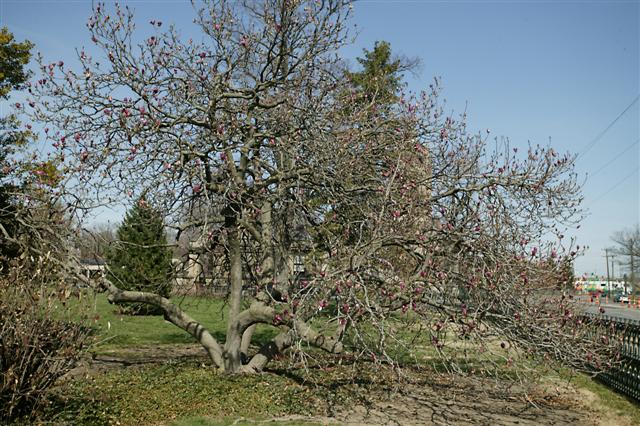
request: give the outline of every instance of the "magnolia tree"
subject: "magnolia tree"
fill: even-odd
[[[592,340],[588,327],[574,314],[569,295],[562,293],[562,267],[576,251],[559,233],[578,218],[580,195],[572,170],[572,158],[540,146],[521,153],[504,142],[488,142],[488,134],[473,135],[466,130],[464,118],[445,115],[438,100],[438,81],[422,94],[403,94],[397,78],[388,78],[389,84],[367,84],[366,75],[347,72],[338,51],[349,38],[347,20],[351,6],[345,0],[284,0],[238,1],[210,0],[194,6],[201,39],[184,40],[175,28],[151,20],[138,34],[131,10],[97,4],[87,24],[99,58],[79,48],[80,70],[70,70],[63,62],[41,62],[42,77],[30,88],[32,97],[25,106],[46,127],[45,134],[58,158],[68,202],[80,209],[137,199],[142,193],[156,206],[163,206],[166,222],[197,245],[199,256],[215,258],[214,279],[229,282],[226,340],[218,341],[204,326],[166,298],[152,292],[123,291],[114,282],[103,282],[110,301],[148,303],[161,309],[167,319],[199,340],[216,366],[228,372],[259,372],[273,357],[288,349],[304,360],[310,346],[355,358],[394,363],[402,355],[429,352],[451,359],[468,344],[497,366],[511,363],[516,351],[585,368],[609,353],[612,343]],[[400,70],[380,44],[362,62],[371,79],[382,78]],[[249,349],[256,324],[277,328],[279,334],[256,352]],[[302,278],[293,264],[305,264]]]

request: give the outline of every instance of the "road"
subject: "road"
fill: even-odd
[[[634,306],[629,306],[628,304],[610,303],[601,303],[601,305],[599,306],[595,304],[584,304],[586,312],[593,313],[600,313],[600,308],[604,309],[603,315],[619,318],[638,320],[640,321],[640,309],[638,309]]]

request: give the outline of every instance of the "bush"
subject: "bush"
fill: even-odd
[[[6,279],[0,285],[0,397],[0,419],[14,420],[21,417],[30,417],[41,405],[56,380],[71,370],[79,359],[91,330],[80,324],[60,319],[60,313],[57,309],[58,293],[45,287],[36,292],[15,282],[8,284]]]

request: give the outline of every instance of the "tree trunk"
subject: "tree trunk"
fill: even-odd
[[[230,257],[230,283],[228,325],[223,355],[225,371],[231,373],[240,372],[242,365],[241,351],[242,337],[242,331],[238,322],[238,316],[241,310],[243,277],[242,273],[241,240],[240,242],[239,230],[234,220],[233,223],[228,229]]]
[[[257,325],[253,324],[245,330],[242,335],[241,348],[241,354],[243,365],[248,359],[248,352],[253,335],[255,331]]]

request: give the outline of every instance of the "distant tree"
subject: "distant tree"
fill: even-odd
[[[28,79],[30,73],[23,68],[29,61],[31,57],[30,49],[34,46],[30,41],[18,42],[14,41],[14,36],[6,27],[0,28],[0,97],[6,99],[11,91],[22,88]]]
[[[618,263],[629,272],[629,280],[631,284],[632,291],[634,294],[638,291],[637,284],[637,279],[640,275],[640,225],[636,225],[634,228],[622,230],[615,233],[612,237],[612,239],[617,245],[613,251],[622,258]]]
[[[372,51],[363,48],[364,57],[356,58],[362,69],[354,72],[347,71],[346,74],[362,101],[373,103],[378,108],[384,105],[390,105],[396,103],[399,99],[399,93],[403,83],[403,72],[413,70],[417,67],[419,62],[415,59],[411,60],[392,55],[391,44],[386,41],[376,41]]]
[[[117,241],[107,251],[108,277],[121,288],[128,290],[153,292],[163,297],[169,297],[172,286],[172,253],[167,244],[163,221],[159,212],[147,203],[143,197],[127,213],[123,222],[117,232]],[[128,313],[136,315],[147,315],[162,312],[152,306],[139,303],[126,304],[123,310]]]
[[[8,261],[19,254],[17,243],[8,241],[16,232],[16,201],[15,192],[17,191],[15,175],[15,166],[10,160],[16,149],[26,144],[30,136],[30,132],[19,130],[20,123],[15,114],[11,114],[7,116],[0,117],[0,270],[6,270]],[[24,67],[29,62],[32,45],[29,41],[16,42],[13,36],[5,26],[0,31],[0,99],[6,101],[9,97],[11,91],[23,88],[28,78],[29,74]]]

